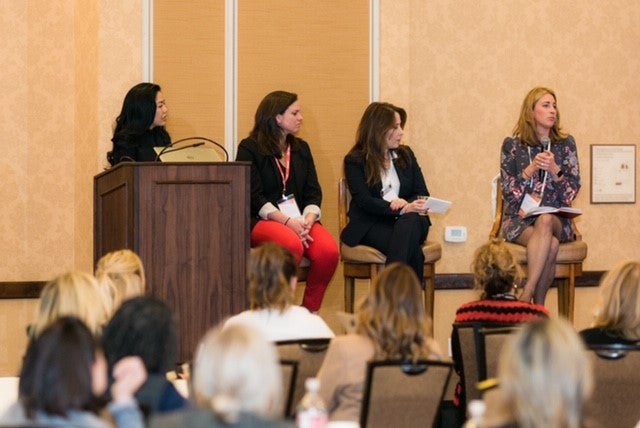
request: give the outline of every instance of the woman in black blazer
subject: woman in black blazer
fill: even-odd
[[[293,255],[298,264],[304,255],[310,262],[302,305],[314,313],[319,310],[326,289],[336,269],[339,259],[339,251],[335,240],[320,223],[322,194],[309,144],[293,135],[299,130],[303,119],[296,94],[283,91],[276,91],[267,95],[259,105],[255,115],[255,125],[249,136],[239,144],[236,161],[251,161],[251,246],[255,247],[265,242],[274,242],[288,249]]]
[[[411,266],[422,281],[424,258],[421,245],[425,240],[431,223],[426,213],[425,200],[417,197],[429,195],[423,175],[412,150],[407,146],[400,144],[407,115],[403,109],[388,103],[374,102],[367,107],[360,122],[356,137],[356,143],[344,159],[344,172],[352,197],[349,209],[349,222],[341,234],[341,239],[344,244],[351,246],[362,244],[376,248],[387,256],[387,264],[394,262],[402,262]]]

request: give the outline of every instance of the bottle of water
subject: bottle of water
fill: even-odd
[[[319,394],[320,383],[317,378],[306,378],[305,385],[306,393],[298,405],[296,417],[296,426],[299,428],[325,428],[328,424],[328,416],[325,404]]]

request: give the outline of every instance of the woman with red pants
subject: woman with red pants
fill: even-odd
[[[308,143],[294,135],[300,128],[303,119],[299,102],[296,94],[283,91],[275,91],[264,97],[255,114],[255,124],[248,137],[239,143],[236,161],[251,161],[251,246],[255,247],[267,241],[276,243],[288,249],[294,256],[298,265],[303,256],[311,261],[302,305],[314,312],[319,311],[326,288],[336,269],[339,258],[339,251],[335,240],[320,223],[322,194],[313,159]]]

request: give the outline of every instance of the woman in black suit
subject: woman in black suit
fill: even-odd
[[[356,137],[356,143],[344,159],[344,172],[352,197],[349,209],[349,222],[341,234],[341,239],[344,244],[351,246],[362,244],[376,248],[387,256],[387,264],[394,262],[403,262],[412,267],[421,281],[423,277],[424,259],[422,245],[426,238],[431,223],[426,213],[425,200],[417,197],[429,195],[423,175],[412,150],[407,146],[400,144],[407,115],[403,109],[388,103],[374,102],[367,107],[360,122]]]
[[[339,250],[333,237],[320,223],[322,194],[309,144],[294,135],[300,128],[303,119],[300,104],[295,93],[275,91],[265,96],[256,110],[254,127],[248,137],[239,143],[236,161],[251,161],[251,246],[255,247],[265,242],[273,242],[286,248],[293,254],[298,265],[304,255],[310,262],[302,305],[314,313],[319,310],[326,289],[336,269],[339,259]]]

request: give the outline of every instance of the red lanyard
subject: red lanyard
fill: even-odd
[[[280,172],[282,178],[283,188],[283,199],[285,196],[286,183],[290,173],[290,147],[288,144],[285,154],[285,171],[283,171],[282,167],[278,159],[274,157],[275,162]]]

